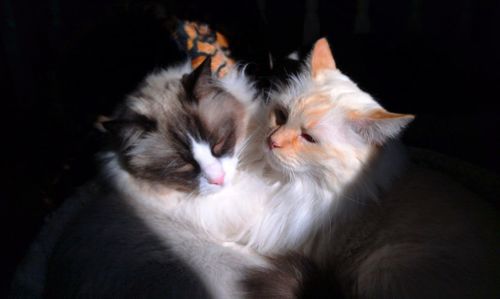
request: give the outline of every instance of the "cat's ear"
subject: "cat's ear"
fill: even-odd
[[[109,130],[105,128],[106,123],[112,120],[110,117],[102,115],[99,115],[94,123],[94,127],[99,131],[103,133],[109,132],[107,131]]]
[[[188,101],[197,101],[202,98],[211,91],[212,81],[211,62],[211,58],[207,57],[202,64],[197,67],[194,71],[187,75],[182,78],[182,83],[185,89],[188,96]]]
[[[414,119],[414,115],[393,113],[387,111],[381,108],[361,112],[359,111],[354,111],[348,114],[348,121],[355,131],[363,137],[368,142],[372,144],[381,145],[389,139],[395,137]]]
[[[313,79],[316,79],[319,74],[326,70],[332,70],[336,69],[336,64],[334,59],[328,42],[326,38],[320,38],[315,44],[312,51],[310,59],[310,68]]]
[[[127,129],[140,129],[144,131],[153,131],[156,127],[156,123],[153,121],[142,115],[136,114],[135,113],[123,118],[112,119],[110,117],[99,115],[94,125],[98,130],[105,133],[109,133],[113,135],[119,134],[122,130]]]

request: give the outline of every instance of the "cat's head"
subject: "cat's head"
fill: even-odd
[[[189,192],[213,192],[230,183],[237,165],[239,150],[245,138],[247,124],[255,93],[242,72],[235,69],[221,80],[213,77],[210,70],[210,61],[207,61],[189,74],[187,66],[167,70],[150,75],[135,92],[128,97],[125,104],[117,110],[112,119],[103,123],[103,127],[111,134],[114,146],[112,152],[119,163],[120,171],[125,171],[133,178],[143,183]]]
[[[373,151],[382,146],[390,139],[397,136],[404,127],[415,117],[411,115],[391,113],[387,111],[368,94],[359,89],[357,85],[338,70],[326,39],[320,39],[315,45],[302,73],[291,78],[288,83],[270,93],[270,102],[269,111],[270,119],[267,138],[265,142],[266,157],[272,168],[294,177],[302,175],[326,178],[330,182],[344,183],[355,175],[368,160]]]

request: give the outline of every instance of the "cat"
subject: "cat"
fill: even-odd
[[[405,150],[396,138],[413,119],[414,115],[390,113],[338,69],[326,39],[320,39],[315,43],[308,62],[301,73],[291,77],[288,83],[277,87],[269,96],[268,117],[257,130],[243,163],[251,171],[260,171],[269,183],[275,182],[279,186],[265,203],[259,218],[251,228],[246,246],[266,255],[282,254],[292,250],[303,253],[314,260],[331,281],[338,283],[343,296],[347,298],[500,298],[499,273],[500,268],[498,231],[500,227],[495,210],[479,197],[441,174],[409,163],[405,157]],[[273,293],[273,282],[281,272],[276,268],[250,271],[244,283],[248,291],[258,297],[266,292],[262,289],[255,291],[254,286],[267,286],[269,295]]]
[[[97,183],[97,188],[86,195],[89,199],[79,214],[65,228],[50,257],[45,294],[46,298],[137,298],[237,298],[245,296],[239,283],[247,269],[273,267],[264,257],[236,246],[233,240],[239,240],[259,213],[262,199],[254,190],[268,190],[268,186],[251,173],[236,172],[239,156],[246,146],[250,120],[258,107],[257,94],[243,72],[236,68],[221,79],[214,78],[210,71],[210,59],[191,73],[189,63],[151,74],[110,118],[101,124],[111,139],[110,148],[102,153],[103,175]],[[245,200],[235,200],[238,196]]]

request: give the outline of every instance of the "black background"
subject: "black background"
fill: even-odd
[[[91,126],[97,114],[105,114],[152,69],[166,65],[173,55],[165,21],[168,16],[205,21],[228,36],[234,55],[239,59],[250,63],[256,74],[265,74],[262,68],[270,53],[279,58],[299,48],[304,54],[318,37],[327,36],[340,69],[393,112],[414,113],[417,117],[404,136],[405,142],[410,145],[434,150],[471,163],[498,174],[500,169],[499,123],[500,15],[500,1],[452,0],[332,0],[180,1],[39,0],[25,1],[2,0],[0,11],[1,29],[0,68],[2,136],[2,170],[1,207],[4,232],[2,269],[8,278],[2,280],[2,290],[7,290],[12,272],[40,227],[46,214],[54,209],[77,187],[95,174],[94,154],[99,145],[100,136]]]

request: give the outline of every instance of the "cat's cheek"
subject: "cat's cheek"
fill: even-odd
[[[230,185],[236,173],[237,163],[238,165],[238,159],[234,157],[225,157],[220,159],[220,162],[225,173],[225,178],[224,185]]]
[[[274,151],[269,151],[265,157],[267,162],[271,167],[272,168],[277,171],[281,171],[283,170],[283,166],[280,161],[276,158],[274,153],[272,152]]]

